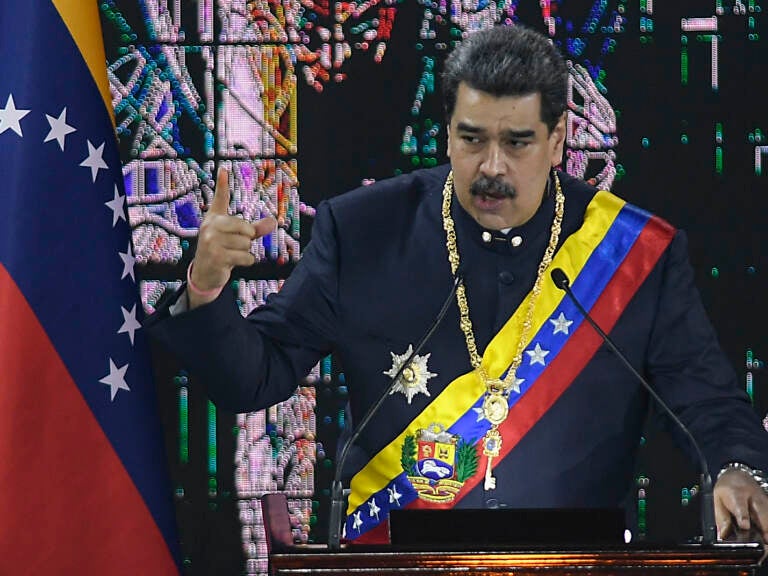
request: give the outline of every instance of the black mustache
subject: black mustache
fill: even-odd
[[[515,188],[502,180],[497,178],[492,178],[485,176],[480,176],[470,185],[470,193],[474,196],[486,195],[494,197],[500,197],[515,198],[517,195]]]

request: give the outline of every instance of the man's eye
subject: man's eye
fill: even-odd
[[[476,144],[480,142],[480,140],[478,137],[469,135],[465,135],[461,137],[464,142],[470,144]]]

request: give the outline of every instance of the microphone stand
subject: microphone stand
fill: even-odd
[[[622,352],[618,349],[610,337],[597,324],[573,293],[570,287],[570,282],[564,271],[558,267],[551,271],[551,277],[555,285],[566,293],[584,318],[603,340],[609,348],[650,394],[657,403],[689,440],[694,448],[698,458],[701,472],[700,482],[701,486],[701,511],[702,545],[714,545],[717,536],[714,507],[713,484],[709,470],[708,464],[698,444],[690,431],[645,379],[632,365]]]
[[[454,278],[452,287],[437,316],[428,330],[410,354],[401,365],[382,395],[370,406],[344,446],[337,461],[330,493],[330,501],[328,549],[337,552],[340,548],[342,519],[344,514],[344,507],[343,488],[341,478],[344,463],[351,447],[359,437],[361,432],[368,424],[395,387],[404,370],[408,367],[413,359],[422,349],[439,325],[451,304],[457,289],[464,279],[459,273]]]

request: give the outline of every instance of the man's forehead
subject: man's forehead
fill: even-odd
[[[541,99],[538,93],[525,95],[505,96],[498,96],[469,87],[465,87],[459,93],[450,122],[455,126],[461,125],[467,128],[477,128],[501,130],[535,130],[541,122]]]
[[[541,94],[537,91],[505,94],[494,92],[490,92],[463,82],[459,83],[456,95],[457,104],[461,101],[481,100],[488,101],[516,100],[523,101],[531,101],[539,104],[541,100]]]

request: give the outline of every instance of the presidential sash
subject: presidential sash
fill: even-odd
[[[345,529],[345,539],[369,542],[387,540],[379,537],[390,509],[398,508],[451,508],[483,479],[486,462],[481,441],[491,425],[482,412],[485,387],[473,370],[456,378],[395,438],[369,461],[352,479]],[[599,191],[587,207],[582,227],[566,239],[550,265],[562,269],[572,281],[572,291],[604,330],[609,332],[671,241],[675,231],[669,224],[605,191]],[[516,373],[519,392],[511,392],[508,401],[510,414],[498,428],[504,441],[497,462],[508,454],[570,385],[587,364],[602,343],[598,334],[587,325],[571,301],[551,282],[545,282],[536,305],[529,341],[524,343],[523,361]],[[481,364],[490,378],[503,378],[511,362],[531,295],[529,294],[484,351]]]

